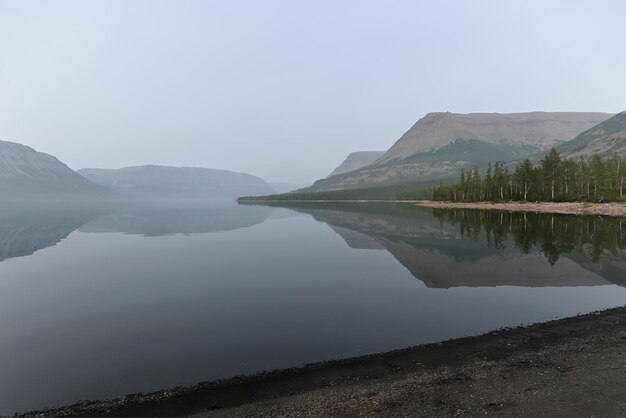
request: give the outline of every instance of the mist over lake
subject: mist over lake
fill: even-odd
[[[626,299],[626,229],[622,218],[452,210],[433,210],[398,204],[327,203],[248,205],[225,202],[135,202],[124,204],[55,204],[3,205],[0,220],[0,415],[92,399],[102,399],[325,360],[352,357],[481,333],[502,327],[537,322],[622,305]]]

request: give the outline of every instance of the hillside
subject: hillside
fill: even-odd
[[[626,110],[594,126],[578,135],[574,139],[563,144],[556,148],[561,155],[566,158],[588,157],[595,154],[599,154],[603,157],[609,157],[615,155],[626,156]]]
[[[134,197],[156,199],[202,199],[233,198],[241,195],[252,194],[265,194],[275,192],[273,188],[260,178],[247,174],[215,169],[188,167],[174,167],[150,165],[113,169],[102,169],[86,168],[78,171],[81,175],[98,184]]]
[[[35,150],[27,146],[12,142],[0,141],[0,198],[7,200],[19,199],[65,199],[98,198],[110,195],[109,191],[91,182],[78,174],[56,158],[50,155]]]
[[[497,160],[512,161],[532,155],[558,145],[610,118],[612,114],[565,112],[556,113],[542,112],[503,114],[474,113],[470,114],[436,113],[427,114],[414,125],[381,157],[372,164],[350,172],[319,180],[311,187],[300,192],[314,192],[379,187],[396,187],[401,184],[410,184],[415,188],[457,176],[461,167],[470,168],[476,165],[480,167]]]
[[[613,115],[602,113],[555,112],[530,112],[509,114],[489,113],[456,114],[452,113],[430,113],[413,125],[385,154],[380,160],[381,163],[397,160],[403,160],[416,154],[436,150],[457,140],[476,140],[492,144],[508,145],[514,149],[521,148],[548,149],[564,141],[568,141],[581,132],[607,119]]]
[[[356,170],[360,168],[364,167],[372,163],[385,154],[385,151],[360,151],[350,153],[344,161],[327,176],[327,178],[333,176]]]

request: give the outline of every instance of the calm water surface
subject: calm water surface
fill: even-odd
[[[101,399],[260,371],[377,352],[456,337],[477,334],[500,327],[547,320],[626,304],[626,220],[496,212],[436,210],[389,204],[297,204],[287,207],[240,205],[233,203],[138,203],[113,207],[41,205],[0,207],[0,415],[89,399]]]

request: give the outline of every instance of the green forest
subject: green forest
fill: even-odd
[[[477,167],[469,171],[461,170],[459,183],[451,185],[440,184],[432,190],[433,200],[466,202],[483,201],[544,201],[548,202],[571,201],[603,202],[608,201],[623,201],[626,178],[626,158],[615,156],[606,159],[596,155],[588,159],[562,159],[556,150],[552,149],[537,165],[526,158],[512,170],[505,162],[499,161],[489,166],[483,175]]]

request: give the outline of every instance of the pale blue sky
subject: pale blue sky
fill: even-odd
[[[39,0],[0,0],[0,139],[23,143],[57,156],[72,167],[117,167],[147,163],[212,167],[253,173],[272,181],[307,182],[326,175],[351,151],[386,149],[419,118],[431,111],[475,112],[562,111],[596,111],[617,112],[626,109],[626,2],[620,1],[277,1]]]

